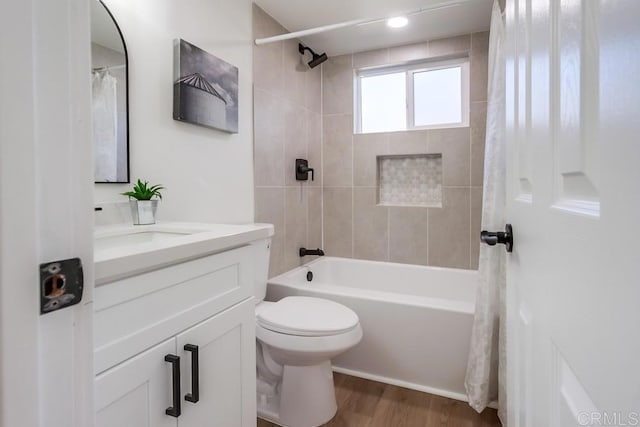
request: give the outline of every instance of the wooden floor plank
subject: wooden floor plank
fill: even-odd
[[[340,409],[369,417],[372,417],[385,390],[385,384],[351,376],[341,375],[338,378],[342,377],[347,378],[336,386],[340,390],[348,389],[350,392],[347,399],[340,399]]]
[[[336,416],[324,426],[329,427],[502,427],[494,409],[486,409],[482,414],[478,414],[464,402],[368,380],[336,373],[334,376],[338,409]],[[258,418],[258,427],[277,427],[276,425]]]

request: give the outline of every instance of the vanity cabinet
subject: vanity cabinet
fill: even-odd
[[[171,385],[171,372],[163,358],[168,354],[175,354],[176,349],[175,338],[162,343],[123,363],[97,376],[95,380],[95,391],[96,427],[136,427],[140,426],[173,427],[177,426],[177,419],[165,415],[165,409],[172,399]]]
[[[97,287],[95,298],[95,360],[96,372],[95,389],[96,423],[98,427],[127,427],[152,426],[157,427],[256,426],[255,385],[255,306],[252,294],[253,279],[252,244],[243,247],[174,265]]]
[[[209,426],[255,426],[256,420],[255,395],[255,345],[254,300],[250,299],[231,309],[192,328],[177,336],[176,342],[182,365],[182,381],[181,385],[183,400],[182,414],[178,419],[178,426],[200,427]],[[193,355],[183,349],[189,344],[198,346],[199,370],[199,400],[196,404],[185,401],[184,396],[188,393],[193,395],[194,389],[192,381],[193,376],[192,365]]]

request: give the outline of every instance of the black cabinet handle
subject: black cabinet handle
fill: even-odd
[[[191,352],[191,375],[192,393],[185,394],[185,400],[196,404],[199,400],[199,346],[191,344],[187,344],[183,347],[185,351]]]
[[[167,415],[178,418],[181,414],[181,401],[180,397],[181,393],[180,388],[180,357],[172,354],[166,354],[164,360],[172,364],[172,394],[173,406],[168,407],[165,411]]]

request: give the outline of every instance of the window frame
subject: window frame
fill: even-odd
[[[371,133],[381,133],[379,132],[362,132],[362,78],[405,72],[406,94],[405,110],[406,122],[406,127],[405,131],[431,129],[469,127],[470,103],[470,63],[469,56],[463,57],[431,60],[414,63],[360,69],[355,71],[354,80],[354,103],[355,111],[354,130],[356,134]],[[448,123],[440,123],[432,125],[420,126],[415,125],[414,78],[414,74],[424,72],[433,71],[456,67],[461,67],[461,98],[462,116],[460,122]]]

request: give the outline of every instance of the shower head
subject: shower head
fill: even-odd
[[[321,55],[313,54],[313,59],[307,64],[311,67],[309,68],[314,68],[324,62],[328,59],[326,53],[322,53]]]
[[[299,44],[299,53],[303,55],[308,50],[312,55],[312,59],[308,63],[308,64],[310,68],[314,68],[324,62],[329,58],[326,54],[327,53],[318,54],[312,50],[312,49],[301,44]]]

